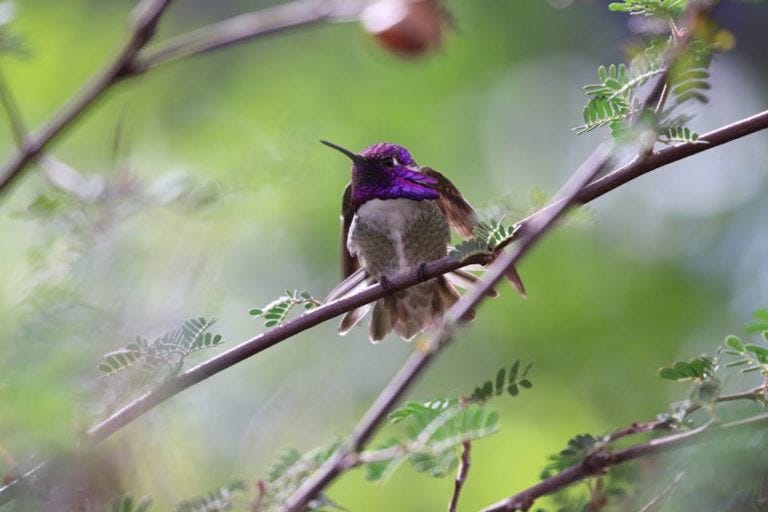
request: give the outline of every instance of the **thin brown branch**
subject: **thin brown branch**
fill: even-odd
[[[25,137],[19,149],[0,170],[0,193],[4,192],[30,163],[40,155],[42,151],[101,97],[105,91],[130,74],[130,69],[138,53],[154,35],[159,20],[172,0],[145,0],[138,5],[129,38],[112,62],[88,81],[40,130]]]
[[[605,442],[609,443],[628,436],[658,430],[669,429],[672,425],[672,419],[660,419],[647,422],[636,422],[626,427],[615,431],[607,436]],[[765,395],[766,389],[764,385],[760,385],[745,391],[737,393],[722,395],[715,400],[715,403],[720,403],[744,400],[752,400],[766,403],[766,397]],[[697,403],[691,403],[683,413],[683,417],[686,418],[695,412],[701,409],[701,405]]]
[[[456,478],[454,482],[454,490],[448,506],[448,512],[456,512],[461,492],[468,476],[469,470],[471,466],[471,442],[467,441],[462,444],[462,451]]]
[[[134,72],[139,73],[168,62],[204,53],[281,32],[338,19],[350,19],[358,14],[362,7],[362,2],[355,0],[299,0],[268,8],[242,14],[181,35],[146,50],[137,60]]]
[[[601,474],[609,468],[635,459],[678,448],[694,441],[702,440],[707,435],[715,434],[727,430],[742,428],[768,422],[768,413],[741,420],[722,424],[717,426],[711,421],[691,431],[675,434],[659,438],[621,450],[613,452],[601,451],[595,452],[589,455],[581,462],[523,491],[498,502],[485,508],[482,512],[507,512],[528,510],[532,506],[536,499],[555,492],[581,480]]]

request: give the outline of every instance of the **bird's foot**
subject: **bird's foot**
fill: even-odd
[[[422,262],[419,266],[417,270],[417,278],[421,281],[425,281],[428,279],[427,272],[427,266],[426,262]]]
[[[384,290],[388,295],[392,295],[393,293],[392,286],[388,278],[387,277],[382,275],[379,279],[379,282]]]

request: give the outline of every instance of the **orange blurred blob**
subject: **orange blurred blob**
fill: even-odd
[[[405,57],[415,57],[437,49],[441,46],[443,28],[447,19],[446,12],[439,0],[380,0],[365,8],[361,16],[362,25],[367,32],[373,35],[382,46],[392,53]]]

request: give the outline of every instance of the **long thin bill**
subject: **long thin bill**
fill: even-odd
[[[320,140],[321,143],[334,149],[344,154],[354,162],[360,162],[363,160],[360,156],[353,152],[341,146],[331,142],[324,140]]]

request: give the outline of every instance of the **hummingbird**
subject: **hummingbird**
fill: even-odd
[[[351,181],[344,190],[341,216],[342,234],[341,238],[342,272],[344,280],[325,297],[327,302],[356,293],[377,281],[387,290],[390,277],[416,267],[422,275],[427,262],[442,258],[448,254],[452,227],[464,238],[473,237],[473,229],[479,222],[477,214],[450,180],[434,169],[419,166],[405,147],[385,142],[369,146],[358,154],[336,144],[322,140],[324,144],[346,155],[351,161]],[[375,344],[392,331],[405,340],[411,340],[420,332],[435,325],[459,298],[457,288],[466,289],[478,280],[477,276],[465,270],[459,269],[444,275],[427,280],[410,288],[390,294],[372,304],[368,304],[347,313],[340,322],[339,333],[345,335],[372,309],[369,337]],[[513,267],[506,275],[521,295],[525,296],[523,283]],[[471,311],[468,320],[475,315]],[[495,296],[493,289],[489,294]]]

